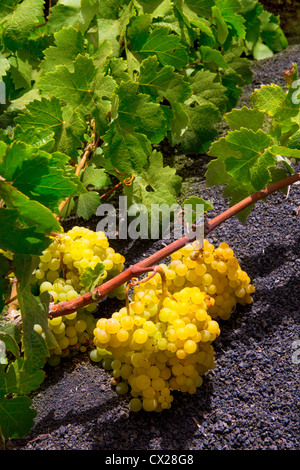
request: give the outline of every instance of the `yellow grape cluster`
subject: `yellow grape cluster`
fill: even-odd
[[[127,306],[112,314],[111,318],[99,318],[94,331],[94,343],[99,353],[105,349],[112,357],[111,365],[113,378],[117,381],[116,391],[121,394],[130,392],[131,398],[129,404],[131,410],[161,411],[170,408],[173,400],[172,391],[176,390],[193,394],[202,383],[202,376],[209,370],[214,368],[214,350],[211,343],[221,334],[217,318],[227,319],[237,303],[246,304],[252,301],[251,294],[254,290],[246,273],[242,271],[232,251],[227,244],[223,243],[216,249],[205,239],[203,247],[199,252],[196,244],[191,244],[172,254],[170,264],[161,264],[166,280],[158,273],[150,275],[134,287],[131,299]]]
[[[80,310],[71,314],[53,318],[48,320],[48,325],[57,343],[57,347],[49,350],[49,356],[46,362],[51,366],[57,366],[61,361],[61,359],[80,352],[84,353],[89,349],[93,341],[93,334],[96,324],[96,320],[93,315],[91,315],[92,308],[95,309],[95,305],[92,305],[92,307]],[[43,330],[41,325],[37,324],[33,327],[38,333],[43,334]]]
[[[52,297],[54,303],[71,300],[87,292],[81,282],[81,277],[87,268],[94,269],[99,263],[103,264],[105,269],[98,281],[98,285],[101,285],[105,279],[109,279],[120,273],[124,268],[125,257],[117,252],[109,246],[109,242],[103,231],[95,232],[83,227],[74,226],[72,229],[65,233],[58,235],[40,257],[40,261],[34,275],[40,287],[40,292],[48,291]],[[111,293],[120,300],[125,298],[125,287],[122,286]]]
[[[210,309],[210,315],[214,318],[228,319],[234,310],[237,303],[242,305],[251,304],[253,300],[251,295],[255,290],[247,273],[241,269],[238,259],[234,255],[233,251],[226,242],[222,242],[216,249],[212,243],[205,239],[202,248],[198,251],[196,242],[186,246],[171,255],[171,261],[168,266],[164,266],[168,289],[171,292],[175,292],[187,286],[197,286],[201,291],[206,293],[216,300],[214,304]]]
[[[40,294],[48,290],[52,302],[57,303],[72,300],[88,292],[81,280],[87,268],[93,269],[100,263],[104,265],[104,270],[97,281],[97,285],[101,285],[105,279],[109,279],[120,273],[124,268],[125,258],[110,246],[107,238],[103,232],[95,232],[83,227],[75,226],[67,232],[54,237],[52,242],[40,257],[39,264],[34,274],[34,281],[38,284]],[[82,310],[66,316],[49,319],[48,323],[58,343],[58,348],[50,351],[51,355],[48,362],[52,365],[59,363],[59,357],[65,357],[72,350],[84,349],[84,345],[91,341],[93,331],[95,326],[92,312],[97,308],[94,303]],[[125,286],[123,285],[111,292],[110,296],[114,296],[121,300],[125,298]],[[40,325],[35,325],[36,331],[42,333]]]

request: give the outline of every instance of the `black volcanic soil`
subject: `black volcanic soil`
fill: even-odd
[[[37,412],[34,428],[25,438],[7,441],[7,450],[144,450],[148,451],[197,450],[300,450],[299,416],[300,393],[300,350],[298,355],[294,345],[300,338],[300,278],[300,238],[298,209],[300,205],[300,184],[292,186],[287,197],[282,193],[273,194],[266,203],[259,202],[244,226],[235,219],[229,220],[210,234],[209,239],[216,245],[226,240],[234,250],[242,267],[250,276],[255,286],[254,303],[250,306],[238,309],[228,321],[220,322],[221,335],[214,343],[216,368],[205,376],[203,386],[193,395],[176,394],[171,409],[160,413],[141,412],[134,415],[128,411],[128,398],[116,395],[110,384],[110,375],[83,355],[64,362],[57,368],[47,369],[47,376],[42,386],[33,396],[33,404]],[[203,181],[207,156],[185,156],[175,150],[171,156],[178,168],[178,173],[184,177],[183,192],[213,200],[214,208],[209,217],[213,217],[228,207],[228,200],[223,200],[221,188],[205,189]],[[253,83],[245,89],[239,104],[248,104],[251,91],[262,84],[278,83],[284,86],[283,71],[291,67],[292,62],[300,62],[300,43],[299,39],[286,50],[265,61],[255,63]],[[164,241],[145,242],[122,246],[116,241],[111,244],[125,255],[128,265],[140,260],[163,246]],[[105,312],[114,311],[118,303],[109,299],[101,306]],[[87,226],[95,228],[93,220]],[[70,220],[71,225],[79,222]]]

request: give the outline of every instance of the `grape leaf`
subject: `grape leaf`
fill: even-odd
[[[224,115],[225,119],[230,126],[232,130],[238,130],[243,127],[255,131],[257,131],[262,128],[264,121],[265,113],[255,108],[248,108],[244,106],[240,109],[234,109]]]
[[[73,62],[76,58],[78,54],[84,54],[84,39],[83,34],[72,26],[64,27],[54,34],[54,42],[55,46],[51,46],[43,51],[44,58],[40,65],[42,73],[52,72],[57,65],[65,65],[72,73],[74,70],[74,64]]]
[[[65,26],[71,26],[84,33],[88,28],[92,20],[95,16],[99,7],[99,0],[59,0],[51,9],[51,10],[47,24],[47,28],[51,34],[60,30]]]
[[[55,218],[51,211],[36,201],[30,200],[28,197],[6,182],[0,181],[0,193],[1,199],[3,199],[7,208],[18,211],[18,217],[21,222],[28,227],[35,226],[37,231],[48,234],[52,232],[61,232],[61,227],[59,223]]]
[[[138,80],[141,92],[149,95],[156,101],[161,103],[165,97],[171,104],[182,102],[186,100],[191,92],[191,89],[188,82],[184,80],[182,76],[175,72],[173,67],[169,66],[160,67],[156,56],[150,56],[150,57],[142,61],[140,68],[140,72]]]
[[[101,263],[97,263],[95,267],[94,268],[88,267],[84,270],[83,274],[80,277],[80,282],[83,287],[86,291],[87,292],[91,292],[97,287],[99,283],[99,279],[104,272],[105,270],[105,266]]]
[[[24,359],[23,370],[30,373],[38,369],[43,369],[46,357],[49,356],[49,349],[57,347],[58,345],[56,340],[48,325],[49,303],[50,296],[48,292],[43,292],[39,297],[32,295],[30,283],[25,281],[18,286],[18,300],[22,316],[22,320]],[[24,276],[30,279],[31,270],[27,271],[27,266],[31,263],[26,261],[27,255],[18,255],[18,268],[22,267],[25,271]],[[34,324],[40,324],[43,329],[45,338],[34,330]]]
[[[68,106],[63,108],[63,113],[66,108],[68,115],[68,124],[66,124],[66,130],[75,133],[75,137],[82,137],[82,130],[84,127],[83,120],[90,115],[94,116],[100,133],[104,133],[108,125],[107,115],[110,110],[110,98],[116,86],[114,79],[97,70],[93,59],[84,55],[79,54],[74,61],[74,71],[72,72],[64,65],[57,66],[54,72],[47,73],[40,78],[38,85],[46,94],[53,95],[58,99],[64,102],[67,102]],[[62,143],[59,149],[62,149]],[[70,139],[72,144],[71,136]]]
[[[82,183],[86,186],[91,185],[97,188],[101,188],[110,184],[110,179],[104,169],[96,168],[96,166],[95,165],[91,165],[87,167],[83,173],[82,178]]]
[[[214,0],[187,0],[183,3],[186,3],[190,10],[191,10],[196,13],[199,17],[203,17],[208,18],[211,14],[211,10],[214,4]]]
[[[288,42],[279,24],[279,19],[274,15],[270,12],[263,10],[259,16],[261,24],[261,38],[265,43],[272,51],[276,52],[280,51],[288,46]]]
[[[2,77],[6,75],[11,65],[10,62],[1,51],[0,54],[0,79],[2,79]]]
[[[104,145],[103,150],[105,161],[105,167],[108,171],[112,170],[116,167],[119,171],[130,175],[131,173],[138,174],[142,168],[146,165],[148,157],[151,153],[152,148],[151,143],[148,138],[144,135],[134,131],[128,132],[120,127],[117,121],[112,122],[108,131],[103,137]]]
[[[269,165],[271,159],[274,167],[274,156],[271,157],[270,153],[266,150],[269,146],[271,142],[270,136],[261,130],[254,132],[252,130],[244,129],[240,130],[228,133],[226,140],[230,149],[234,150],[235,155],[227,158],[225,162],[227,172],[242,183],[246,183],[250,180],[254,187],[257,186],[256,179],[252,177],[252,171],[254,171],[257,177],[257,165],[261,171]],[[264,188],[260,187],[256,190]]]
[[[174,145],[180,142],[181,137],[187,129],[189,124],[189,117],[187,113],[183,108],[183,105],[180,103],[174,103],[172,106],[173,118],[171,121],[171,131],[170,140],[173,146]]]
[[[24,43],[28,39],[30,34],[39,22],[39,18],[43,16],[44,0],[24,0],[16,6],[11,14],[7,18],[3,30],[3,39],[7,48],[14,52],[21,48]]]
[[[22,114],[20,113],[15,119],[15,123],[18,124],[23,132],[21,133],[18,128],[15,132],[17,133],[16,138],[18,137],[21,141],[28,142],[28,139],[22,140],[22,136],[32,128],[39,129],[44,133],[47,131],[48,135],[53,132],[54,133],[55,147],[51,150],[58,150],[67,154],[73,157],[77,156],[76,148],[81,146],[81,138],[83,137],[86,127],[85,123],[79,114],[70,107],[67,106],[61,107],[60,100],[54,97],[48,98],[43,97],[41,100],[35,100],[29,103]]]
[[[16,358],[20,358],[20,353],[19,344],[21,340],[21,334],[20,330],[17,326],[12,323],[7,323],[2,326],[0,322],[0,341],[4,341],[6,350],[11,352]],[[0,291],[1,289],[2,288],[0,284]],[[4,274],[7,274],[7,270],[6,273]]]
[[[271,149],[274,154],[284,156],[290,158],[299,159],[300,157],[300,149],[284,147],[282,146],[273,145],[271,148]]]
[[[230,198],[229,207],[231,207],[253,193],[253,189],[250,182],[245,184],[243,184],[237,180],[231,179],[225,187],[223,191],[223,198]],[[254,203],[236,214],[237,219],[244,225],[249,215],[254,207]]]
[[[75,205],[76,213],[78,216],[83,218],[87,220],[88,219],[92,216],[96,214],[96,211],[98,207],[101,203],[101,199],[99,195],[96,191],[89,190],[87,193],[83,194],[80,195],[77,200]]]
[[[62,117],[61,106],[59,100],[55,98],[47,99],[43,97],[41,100],[35,100],[27,105],[25,114],[19,114],[15,119],[15,123],[20,125],[23,131],[27,131],[29,128],[36,127],[40,129],[46,129],[54,133],[55,138],[56,140],[61,132],[62,122]]]
[[[103,147],[105,159],[119,170],[130,174],[134,170],[135,173],[144,166],[148,157],[151,152],[151,142],[158,143],[167,135],[168,124],[160,105],[150,101],[149,96],[138,92],[139,84],[130,80],[120,84],[113,97],[112,118],[112,122],[108,131],[103,138],[107,145]]]
[[[6,153],[0,161],[0,174],[15,187],[15,192],[3,186],[6,190],[6,196],[16,203],[17,199],[23,200],[30,212],[30,207],[34,208],[26,198],[34,199],[37,203],[35,209],[38,213],[38,209],[41,204],[45,205],[45,218],[51,226],[50,220],[46,213],[46,207],[54,211],[61,200],[72,195],[80,194],[87,191],[76,177],[70,178],[68,173],[66,172],[68,157],[60,153],[49,154],[43,151],[36,150],[22,143],[16,142],[7,147]],[[19,195],[17,189],[21,192]],[[53,229],[49,232],[57,230]]]
[[[94,63],[96,67],[99,72],[106,72],[110,61],[113,58],[111,57],[112,51],[112,47],[110,43],[107,39],[104,39],[99,45],[97,49],[92,57],[94,61]],[[111,75],[114,76],[113,72]]]
[[[1,418],[0,435],[6,438],[19,438],[28,434],[34,425],[34,419],[36,416],[36,411],[31,407],[32,403],[31,399],[25,396],[20,396],[9,399],[0,397],[0,414]]]
[[[40,100],[41,98],[39,93],[39,89],[33,88],[23,94],[19,97],[15,99],[11,99],[9,105],[7,109],[7,113],[11,113],[15,116],[17,113],[22,112],[24,111],[27,105],[31,102],[35,100]]]
[[[44,75],[38,80],[38,85],[43,92],[51,97],[52,95],[61,100],[66,102],[72,107],[81,111],[84,115],[88,115],[90,113],[93,106],[93,96],[91,86],[97,72],[92,58],[79,54],[74,62],[74,71],[71,73],[67,66],[63,65],[57,66],[55,70]]]
[[[218,108],[221,114],[224,114],[227,110],[229,106],[229,101],[226,95],[226,89],[218,80],[217,74],[213,73],[208,70],[201,69],[203,70],[198,71],[194,76],[190,78],[189,82],[194,96],[203,100],[207,101],[211,103]]]
[[[236,154],[228,145],[225,137],[221,137],[215,142],[211,146],[209,150],[208,155],[216,157],[208,163],[207,168],[206,175],[205,173],[207,187],[211,187],[217,185],[221,185],[226,184],[230,181],[232,177],[226,172],[225,163],[226,158]]]
[[[299,149],[300,151],[300,130],[298,130],[290,137],[288,143],[288,147],[292,149]]]
[[[47,237],[42,233],[37,230],[35,226],[31,227],[27,227],[21,224],[19,220],[18,221],[19,214],[18,210],[11,210],[6,208],[6,209],[0,211],[0,248],[6,250],[16,253],[39,254],[48,247],[51,242],[51,239]]]
[[[223,18],[221,13],[219,9],[215,4],[212,8],[212,19],[216,26],[217,30],[217,39],[219,43],[219,44],[223,45],[225,42],[227,38],[229,33],[227,25],[224,19]]]
[[[149,158],[148,164],[133,181],[132,185],[124,188],[124,193],[128,198],[128,205],[138,204],[142,204],[150,209],[152,204],[165,204],[170,205],[175,204],[180,189],[182,178],[178,175],[176,175],[176,170],[168,166],[163,167],[163,157],[161,153],[156,151],[153,151]]]
[[[289,146],[289,141],[299,129],[300,123],[300,110],[299,101],[295,97],[299,89],[290,87],[287,93],[284,92],[282,88],[276,85],[272,85],[270,86],[265,86],[253,93],[251,99],[256,108],[265,112],[272,118],[270,132],[273,138],[280,144]],[[296,79],[295,83],[297,87],[298,82]]]
[[[227,68],[227,64],[221,52],[218,50],[208,46],[200,46],[200,51],[204,64],[206,64],[209,69],[211,65],[215,68],[220,68],[225,69]]]
[[[193,223],[197,220],[197,216],[199,217],[208,211],[213,209],[213,206],[212,201],[207,201],[201,198],[194,196],[192,196],[184,200],[183,205],[183,209],[188,207],[191,206],[191,211],[193,211],[192,218],[192,223]],[[202,207],[201,208],[201,213],[199,210],[199,206],[204,206]]]
[[[144,35],[138,36],[135,42],[131,47],[133,54],[146,58],[152,55],[156,55],[161,64],[166,66],[168,65],[173,66],[175,70],[179,70],[188,64],[188,56],[186,48],[180,41],[180,38],[174,34],[170,34],[168,28],[162,26],[160,27],[156,27],[148,36],[146,40]]]
[[[33,79],[33,69],[29,62],[21,59],[16,52],[16,55],[9,58],[9,62],[11,66],[10,69],[10,74],[12,78],[14,85],[16,91],[22,89],[29,90],[31,87],[31,83]]]
[[[229,100],[230,106],[230,110],[236,105],[243,90],[242,89],[243,86],[251,83],[252,79],[251,62],[245,57],[240,57],[244,52],[243,48],[238,45],[234,45],[229,48],[224,54],[224,58],[227,64],[227,67],[222,78],[222,83],[225,87],[227,89],[226,94]]]
[[[190,77],[189,81],[192,93],[189,99],[185,101],[182,110],[187,114],[189,121],[188,125],[184,132],[175,141],[181,144],[182,148],[185,152],[205,153],[213,140],[217,135],[216,125],[222,115],[229,107],[229,101],[227,96],[225,87],[219,82],[216,74],[206,70],[200,70],[194,76]]]
[[[263,60],[272,57],[274,54],[274,52],[265,44],[258,40],[256,44],[253,47],[253,56],[255,60]]]
[[[31,370],[26,371],[23,370],[24,358],[19,358],[21,359],[16,360],[10,364],[5,374],[2,377],[2,381],[0,375],[0,396],[4,396],[11,393],[21,395],[28,395],[32,391],[37,389],[45,379],[45,373],[41,369],[29,371]]]
[[[132,51],[138,50],[142,44],[146,42],[149,36],[149,32],[152,24],[153,19],[152,15],[146,12],[141,15],[136,15],[131,18],[126,30],[127,47]]]
[[[220,112],[214,104],[193,95],[190,99],[186,101],[183,109],[187,114],[189,118],[189,124],[187,128],[180,138],[181,147],[185,153],[206,153],[211,143],[218,134],[218,133],[215,127],[220,118]]]
[[[281,110],[286,97],[286,94],[280,86],[272,84],[273,85],[263,85],[258,89],[253,92],[251,96],[251,100],[254,106],[259,110],[263,112],[268,114],[269,116],[273,117]]]
[[[110,76],[102,73],[98,69],[98,72],[95,78],[93,85],[93,95],[95,107],[94,112],[91,108],[91,113],[95,119],[95,124],[98,132],[101,136],[108,130],[109,122],[109,114],[111,110],[111,103],[112,97],[117,85],[116,81]]]
[[[244,27],[245,20],[243,16],[239,14],[241,7],[241,3],[237,0],[216,0],[216,5],[221,13],[222,17],[231,30],[233,35],[237,38],[245,39],[245,25]]]
[[[150,101],[149,96],[138,92],[139,84],[132,81],[128,81],[125,83],[121,83],[115,93],[116,108],[112,110],[112,116],[117,112],[117,117],[118,125],[127,132],[133,129],[138,132],[144,133],[153,143],[158,143],[165,137],[167,129],[167,125],[165,117],[159,105]]]
[[[119,57],[121,50],[121,43],[124,38],[125,31],[130,19],[134,14],[133,2],[129,2],[128,6],[125,9],[120,15],[119,17],[115,18],[115,16],[107,15],[102,11],[102,5],[101,9],[97,15],[98,39],[100,43],[105,40],[109,41],[111,45],[112,49],[112,56]],[[119,12],[118,11],[118,7],[116,5],[115,11]]]
[[[29,128],[25,131],[23,131],[20,125],[17,125],[14,130],[14,138],[15,142],[22,142],[32,146],[34,148],[43,150],[47,152],[51,152],[54,148],[55,143],[54,136],[54,132],[48,129],[41,129],[33,127]]]
[[[208,186],[216,184],[226,184],[226,197],[232,195],[233,200],[242,199],[243,195],[248,195],[255,191],[263,190],[272,180],[271,170],[275,167],[278,161],[277,157],[278,147],[272,147],[272,140],[270,136],[261,130],[254,131],[250,129],[242,128],[239,130],[229,132],[227,136],[212,144],[208,154],[217,158],[207,165],[206,182]],[[241,190],[240,196],[238,196],[238,188],[240,184]],[[284,156],[284,150],[282,147],[282,152]],[[244,215],[248,214],[245,211]]]
[[[214,36],[212,28],[212,24],[205,18],[201,15],[197,15],[188,5],[186,1],[179,7],[180,15],[185,25],[187,26],[188,30],[198,31],[205,34],[214,41]],[[193,36],[194,39],[194,33]]]
[[[9,15],[10,15],[20,1],[21,0],[6,0],[5,3],[3,1],[0,5],[0,18],[2,21]]]

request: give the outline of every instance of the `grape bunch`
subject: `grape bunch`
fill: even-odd
[[[53,318],[48,320],[48,325],[57,343],[57,347],[53,348],[49,350],[49,356],[46,362],[51,366],[56,366],[60,364],[62,358],[66,358],[79,352],[83,353],[90,349],[93,341],[93,334],[96,324],[96,320],[87,309],[82,309],[77,312]],[[42,328],[38,323],[33,327],[38,333],[43,334]]]
[[[172,392],[177,391],[194,394],[203,381],[202,376],[214,367],[214,351],[212,343],[221,333],[217,318],[228,319],[237,303],[245,305],[252,302],[251,294],[254,289],[247,274],[241,269],[233,252],[225,242],[216,249],[206,239],[201,250],[197,249],[197,242],[191,244],[172,254],[170,263],[159,265],[165,275],[151,273],[141,282],[134,286],[130,302],[107,318],[98,318],[94,332],[94,342],[96,349],[91,356],[92,361],[97,355],[97,351],[103,355],[103,350],[111,354],[112,383],[116,383],[116,391],[120,394],[130,393],[129,407],[133,411],[159,411],[170,408],[174,397]]]
[[[51,302],[56,303],[73,300],[86,293],[88,289],[83,277],[88,270],[92,277],[95,269],[96,285],[101,285],[105,279],[109,279],[120,273],[124,268],[125,258],[110,246],[107,238],[103,232],[95,232],[86,228],[75,226],[67,232],[54,237],[52,242],[40,257],[38,266],[33,276],[38,285],[40,293],[49,292]],[[53,366],[59,363],[59,358],[67,356],[70,350],[84,350],[86,344],[91,343],[95,326],[94,318],[92,314],[97,308],[96,304],[92,304],[79,311],[62,317],[53,318],[48,320],[49,327],[58,343],[58,347],[50,351],[50,357],[48,361]],[[110,293],[110,297],[115,297],[121,300],[125,298],[125,286],[123,284]],[[101,264],[104,268],[98,276],[96,269]],[[42,333],[40,326],[36,325],[36,331]]]
[[[86,228],[76,226],[67,232],[54,237],[53,241],[40,257],[40,261],[34,275],[40,287],[40,292],[48,291],[50,294],[54,303],[71,300],[86,293],[86,289],[82,282],[82,277],[88,268],[95,269],[97,265],[101,264],[104,266],[104,270],[97,281],[97,285],[101,285],[105,279],[109,279],[120,273],[124,268],[125,257],[117,252],[110,246],[107,238],[103,232],[95,232]],[[121,300],[125,298],[125,288],[123,285],[111,292],[111,296],[114,296]]]
[[[168,288],[170,292],[175,292],[187,286],[197,286],[201,291],[206,293],[215,299],[215,304],[210,309],[210,314],[214,319],[219,318],[224,320],[229,319],[237,303],[242,305],[251,304],[253,300],[251,295],[255,290],[247,273],[241,269],[238,259],[234,255],[233,251],[226,242],[222,242],[216,249],[212,243],[205,239],[203,243],[203,247],[199,250],[196,242],[186,246],[171,255],[171,261],[165,272]]]

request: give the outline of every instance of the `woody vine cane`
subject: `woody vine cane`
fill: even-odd
[[[99,300],[104,297],[115,288],[129,281],[138,274],[140,274],[142,269],[147,269],[154,266],[173,253],[189,243],[193,241],[193,237],[189,235],[189,237],[185,236],[175,241],[144,260],[130,267],[114,278],[95,288],[93,292],[87,293],[73,300],[56,304],[51,304],[49,310],[49,317],[54,317],[68,314]],[[234,215],[258,201],[266,198],[273,193],[291,185],[300,180],[300,173],[296,173],[269,186],[265,189],[257,192],[246,198],[225,211],[208,222],[205,228],[205,236]]]

